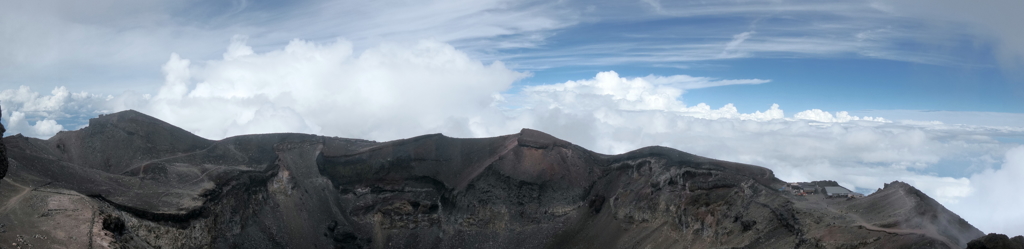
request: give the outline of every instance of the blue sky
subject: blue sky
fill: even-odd
[[[985,211],[988,206],[1021,206],[1023,201],[990,196],[988,189],[1020,189],[1024,171],[1024,59],[1023,1],[1000,0],[981,3],[947,0],[880,1],[870,0],[833,2],[776,0],[698,1],[527,1],[505,0],[443,1],[347,1],[343,0],[267,1],[51,1],[0,1],[0,103],[8,133],[47,138],[60,131],[80,129],[94,116],[129,109],[139,110],[211,139],[251,133],[298,132],[386,141],[434,132],[457,137],[486,137],[518,132],[522,128],[538,129],[602,153],[619,153],[656,144],[715,158],[765,166],[787,181],[833,179],[852,189],[871,191],[893,180],[909,181],[986,232],[1024,234],[1024,211]]]
[[[743,110],[752,110],[776,103],[796,109],[818,108],[830,110],[899,109],[1009,112],[1024,113],[1024,90],[1019,65],[1000,65],[991,42],[970,34],[967,30],[951,29],[917,37],[897,37],[872,43],[858,40],[860,35],[881,29],[894,32],[928,26],[919,20],[845,20],[836,13],[806,12],[744,13],[688,17],[670,17],[653,14],[627,20],[597,20],[583,23],[555,32],[537,47],[507,50],[509,61],[534,70],[535,76],[522,84],[541,84],[577,78],[612,67],[621,74],[632,76],[686,74],[730,78],[754,78],[773,79],[773,84],[754,86],[711,88],[689,95],[689,102],[705,102],[714,106],[735,103]],[[718,58],[735,36],[745,32],[753,33],[744,42],[772,43],[776,40],[807,40],[778,49],[761,44],[748,49],[740,42],[733,48],[736,58]],[[565,51],[586,51],[566,56],[551,56]],[[874,54],[908,54],[908,57],[874,56]],[[711,48],[684,48],[697,44],[712,44]],[[852,43],[830,47],[826,43],[831,41]],[[557,63],[535,63],[534,60],[557,60]],[[838,27],[816,29],[812,26]],[[636,12],[646,12],[642,6]],[[684,57],[674,60],[666,57]]]
[[[87,6],[45,1],[36,5],[8,3],[12,12],[20,7],[44,13],[43,17],[7,18],[9,23],[36,21],[24,27],[40,31],[7,30],[8,57],[0,82],[9,88],[27,84],[41,89],[73,84],[93,93],[116,94],[126,89],[154,92],[161,76],[158,67],[172,51],[193,59],[214,59],[233,35],[246,35],[256,52],[277,49],[292,39],[326,42],[341,38],[353,41],[358,48],[386,41],[432,39],[447,42],[483,61],[502,60],[512,69],[531,72],[534,76],[517,82],[516,86],[553,83],[585,78],[601,71],[614,70],[625,76],[686,74],[722,78],[747,78],[772,79],[769,85],[705,89],[689,95],[686,102],[704,102],[716,106],[734,102],[741,111],[759,110],[776,103],[791,109],[855,110],[886,109],[1024,112],[1024,93],[1021,54],[1021,31],[972,16],[955,17],[956,3],[923,4],[935,13],[912,13],[914,1],[891,7],[882,2],[860,1],[825,3],[809,1],[751,1],[691,2],[627,1],[504,2],[500,5],[467,7],[465,11],[424,25],[403,25],[404,19],[390,20],[374,16],[375,12],[397,14],[416,10],[387,10],[389,3],[370,5],[324,1],[307,1],[285,4],[269,1],[200,2],[121,4],[113,1]],[[971,6],[979,11],[1012,10],[1020,5],[1007,0],[1005,5]],[[435,4],[434,8],[459,8],[454,4]],[[26,53],[32,50],[46,55],[36,59]],[[35,19],[59,19],[53,26]],[[79,26],[91,27],[95,33],[73,29]],[[354,4],[358,16],[345,11]],[[484,21],[477,28],[464,22]],[[63,48],[41,52],[51,45]],[[125,22],[108,16],[122,16]]]

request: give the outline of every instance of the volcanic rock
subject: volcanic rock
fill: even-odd
[[[1007,235],[994,233],[989,234],[984,236],[970,241],[967,246],[968,249],[1024,249],[1024,236],[1017,235],[1011,239]]]
[[[695,248],[961,248],[984,234],[912,186],[898,181],[867,197],[852,199],[794,195],[768,168],[711,159],[663,147],[647,147],[619,155],[602,155],[536,130],[523,129],[520,133],[490,138],[459,139],[436,134],[386,142],[286,133],[236,136],[217,141],[207,140],[142,113],[126,111],[94,118],[86,129],[62,132],[45,141],[17,135],[2,139],[9,147],[11,172],[0,184],[0,242],[19,240],[39,247],[142,248]]]

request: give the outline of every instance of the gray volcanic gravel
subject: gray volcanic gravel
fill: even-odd
[[[787,185],[766,168],[705,158],[665,147],[648,147],[619,155],[602,155],[539,131],[524,129],[519,133],[489,138],[459,139],[436,134],[386,142],[297,134],[271,134],[243,135],[212,142],[142,113],[126,111],[94,118],[85,129],[61,132],[46,141],[17,135],[3,138],[10,168],[0,184],[0,248],[954,248],[962,248],[983,233],[912,186],[897,181],[867,197],[853,199],[825,198],[820,195],[798,196],[779,190]]]

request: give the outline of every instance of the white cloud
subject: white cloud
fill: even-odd
[[[566,6],[563,2],[523,0],[441,0],[411,2],[399,1],[356,2],[352,1],[324,1],[300,7],[283,25],[294,28],[298,34],[336,34],[351,37],[357,44],[374,44],[384,41],[403,41],[422,39],[432,39],[444,42],[464,42],[480,49],[534,47],[541,39],[536,36],[544,37],[543,33],[575,24],[579,15],[573,6]],[[501,36],[502,39],[489,39]],[[278,32],[291,33],[287,30]],[[291,37],[304,37],[297,35]]]
[[[7,134],[13,134],[22,133],[27,136],[38,137],[49,137],[64,129],[64,125],[58,124],[58,120],[78,119],[87,118],[99,114],[123,109],[107,107],[111,103],[100,96],[84,92],[72,93],[65,87],[55,87],[47,96],[34,91],[29,86],[22,86],[17,89],[9,89],[0,91],[0,104],[3,108],[2,118],[8,122],[7,129]],[[33,122],[32,126],[28,122]]]
[[[530,102],[546,102],[549,107],[567,108],[572,110],[592,108],[599,102],[611,101],[616,109],[627,110],[653,110],[687,112],[696,115],[738,115],[730,104],[715,112],[705,105],[687,107],[679,98],[686,90],[719,86],[743,84],[760,84],[770,82],[769,80],[754,79],[732,80],[720,80],[704,77],[694,77],[686,75],[660,76],[651,75],[643,78],[621,78],[615,71],[599,72],[594,78],[589,80],[569,81],[564,83],[534,86],[524,88]]]
[[[883,118],[879,117],[865,117],[851,116],[847,111],[841,111],[837,112],[835,116],[828,112],[823,111],[819,109],[813,109],[797,113],[794,117],[797,119],[811,120],[815,121],[828,123],[843,122],[847,122],[851,121],[862,120],[880,122],[889,122]]]
[[[1024,114],[1018,113],[977,112],[949,111],[930,111],[908,110],[863,110],[854,112],[861,115],[884,116],[889,117],[894,120],[903,122],[928,121],[933,121],[941,123],[956,125],[986,126],[1003,127],[1024,127]]]
[[[721,80],[705,77],[695,77],[687,75],[657,76],[652,75],[647,76],[642,79],[654,85],[668,85],[672,87],[684,90],[696,89],[721,86],[732,85],[762,84],[770,82],[770,80],[754,79],[728,80]]]
[[[8,119],[8,125],[4,127],[8,130],[9,134],[13,134],[22,133],[27,136],[38,137],[48,137],[53,135],[63,129],[63,126],[58,124],[55,120],[49,119],[36,120],[34,125],[29,125],[28,120],[26,120],[25,113],[13,111]]]
[[[751,37],[755,32],[751,31],[747,31],[749,32],[745,32],[738,34],[734,35],[732,40],[726,44],[726,45],[720,56],[724,58],[739,57],[744,56],[741,52],[737,54],[736,50],[738,46]]]
[[[1,93],[0,94],[7,102],[20,104],[19,110],[31,112],[51,112],[59,110],[70,95],[70,94],[65,87],[58,87],[51,91],[51,95],[47,96],[40,96],[39,93],[31,91],[31,88],[27,86],[22,86],[17,90],[6,90]]]
[[[1024,198],[1020,198],[1019,191],[1024,188],[1024,183],[1020,182],[1024,177],[1024,146],[1019,146],[1006,152],[1004,161],[999,169],[989,168],[970,177],[970,195],[956,203],[948,206],[952,210],[985,232],[996,232],[1011,235],[1020,235],[1024,233],[1024,212],[1020,211],[1024,204]]]
[[[0,35],[0,82],[6,87],[17,84],[28,84],[32,86],[77,85],[95,93],[116,93],[126,89],[149,92],[157,90],[148,84],[141,86],[137,82],[158,83],[150,81],[161,74],[155,66],[165,62],[168,54],[173,52],[187,58],[205,60],[221,57],[221,44],[235,34],[249,34],[256,42],[257,51],[275,49],[297,37],[319,42],[328,42],[335,37],[348,37],[357,53],[383,42],[399,42],[429,39],[449,43],[460,43],[461,47],[483,52],[501,48],[533,47],[542,43],[551,31],[575,24],[578,17],[575,10],[556,2],[507,0],[411,1],[388,0],[367,2],[340,0],[319,0],[295,2],[253,2],[249,1],[219,2],[159,0],[153,1],[101,0],[84,3],[55,0],[35,1],[0,1]]]
[[[993,55],[998,57],[1003,65],[1018,68],[1024,65],[1024,30],[1020,29],[1018,24],[1024,22],[1024,16],[1019,15],[1019,10],[1024,8],[1024,2],[1011,0],[998,0],[976,3],[951,0],[940,0],[886,1],[870,0],[871,7],[881,10],[893,15],[912,18],[920,20],[937,30],[957,32],[948,35],[970,35],[975,42],[983,42],[994,46]]]
[[[536,68],[564,66],[598,66],[631,64],[668,64],[701,65],[694,62],[741,58],[869,58],[955,67],[990,67],[998,62],[987,55],[993,55],[1014,69],[1024,65],[1024,33],[1015,25],[1024,21],[1015,11],[1024,6],[1020,1],[1004,0],[976,4],[953,0],[931,1],[833,1],[829,2],[800,0],[790,1],[761,0],[733,1],[668,1],[647,0],[631,2],[636,8],[622,2],[613,1],[597,4],[597,13],[586,15],[582,18],[599,24],[594,26],[582,25],[586,29],[602,27],[602,39],[569,46],[561,46],[556,50],[517,51],[507,54],[497,54],[496,58]],[[621,22],[642,23],[624,31],[615,29]],[[701,23],[701,25],[662,25],[665,23]],[[556,34],[554,41],[577,41],[572,39],[561,40]],[[613,25],[601,26],[602,20]]]
[[[468,113],[477,113],[491,105],[495,94],[505,90],[515,81],[528,75],[507,69],[501,62],[486,64],[471,59],[465,54],[444,43],[427,41],[411,44],[386,43],[355,55],[351,43],[343,40],[324,45],[295,39],[283,49],[260,54],[255,53],[238,38],[230,46],[223,60],[208,61],[198,66],[174,54],[164,67],[166,82],[150,103],[141,109],[205,137],[216,138],[253,132],[303,132],[355,137],[360,136],[378,139],[395,139],[433,132],[445,125],[448,119]]]
[[[140,92],[156,92],[151,80],[161,74],[157,67],[172,52],[197,61],[223,57],[220,45],[238,32],[253,37],[255,51],[273,50],[296,37],[321,43],[338,36],[348,37],[357,53],[383,42],[429,39],[452,44],[476,58],[498,59],[514,64],[513,69],[544,68],[576,65],[616,65],[633,62],[662,64],[744,57],[811,57],[862,56],[936,64],[968,63],[941,42],[968,33],[970,38],[985,42],[995,39],[999,48],[996,54],[1006,61],[1020,60],[1024,36],[1014,25],[1021,19],[1011,11],[1021,3],[1008,1],[979,5],[942,1],[933,8],[922,8],[928,1],[881,3],[874,1],[829,2],[809,1],[760,1],[690,2],[686,1],[602,2],[490,0],[480,1],[384,1],[364,2],[320,0],[291,3],[238,2],[230,4],[187,1],[149,1],[99,0],[86,4],[52,0],[22,2],[0,1],[0,23],[14,24],[0,27],[0,80],[8,87],[23,83],[31,86],[78,85],[94,93],[111,94],[127,89]],[[590,39],[586,42],[558,40],[560,46],[544,47],[551,39],[581,23],[584,29],[622,21],[640,23],[668,18],[686,18],[706,25],[650,25],[650,29],[622,31],[608,30],[614,39]],[[939,19],[938,29],[919,29]],[[933,50],[907,50],[908,42],[915,48],[938,48]],[[627,39],[638,32],[643,39]],[[660,15],[651,15],[649,5]]]

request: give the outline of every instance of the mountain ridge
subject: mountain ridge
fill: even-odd
[[[289,133],[244,135],[211,141],[134,110],[93,118],[86,129],[62,132],[46,141],[17,135],[4,138],[12,169],[0,185],[0,200],[6,203],[0,221],[15,233],[0,233],[0,238],[31,234],[49,238],[28,241],[41,245],[88,244],[97,248],[203,247],[414,248],[461,247],[519,248],[524,247],[614,248],[625,247],[683,247],[830,248],[846,246],[916,248],[965,247],[969,241],[985,234],[908,184],[896,182],[869,196],[852,200],[797,196],[777,189],[787,186],[767,168],[707,158],[660,146],[646,147],[618,155],[603,155],[536,130],[524,129],[516,134],[487,138],[449,138],[438,133],[384,142]]]

